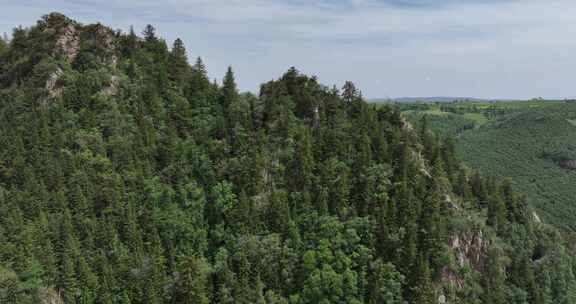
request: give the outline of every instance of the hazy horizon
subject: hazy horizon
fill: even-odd
[[[229,64],[235,69],[241,90],[256,92],[261,83],[278,77],[292,65],[307,74],[316,75],[323,84],[341,86],[347,79],[355,82],[367,98],[393,98],[409,96],[465,96],[490,99],[570,98],[576,96],[571,79],[576,62],[576,39],[576,21],[573,17],[576,2],[565,0],[538,1],[534,0],[443,0],[439,1],[421,0],[319,0],[315,1],[283,0],[274,1],[252,0],[135,1],[131,0],[103,1],[84,0],[80,1],[56,0],[48,4],[40,0],[25,1],[6,0],[0,15],[0,32],[10,33],[15,26],[30,26],[43,15],[53,11],[59,11],[82,23],[98,22],[127,31],[131,25],[139,32],[147,24],[153,24],[170,45],[178,36],[185,42],[191,60],[200,55],[206,63],[211,77],[220,79]]]

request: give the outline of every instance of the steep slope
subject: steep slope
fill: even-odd
[[[513,191],[510,183],[470,175],[457,159],[452,140],[441,141],[424,126],[416,130],[394,108],[369,106],[350,82],[339,92],[292,68],[279,78],[262,85],[260,95],[239,94],[231,68],[221,84],[209,82],[202,60],[189,66],[182,40],[176,40],[170,50],[148,25],[142,38],[97,25],[82,25],[56,12],[44,17],[32,28],[16,29],[12,39],[0,54],[0,303],[285,303],[297,304],[336,303],[575,303],[574,260],[563,237],[554,229],[535,220],[519,194]]]
[[[548,107],[530,109],[525,112],[465,133],[460,140],[459,149],[464,159],[470,166],[488,174],[493,174],[499,177],[513,177],[516,186],[524,193],[529,204],[537,208],[538,212],[545,221],[556,224],[570,230],[576,229],[576,190],[573,186],[576,182],[576,173],[572,162],[576,159],[576,104],[567,103]]]

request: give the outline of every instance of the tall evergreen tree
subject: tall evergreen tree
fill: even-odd
[[[189,75],[189,68],[187,56],[183,41],[179,38],[174,41],[170,55],[170,62],[169,60],[170,68],[170,75],[171,79],[181,86],[183,86]]]
[[[208,292],[208,274],[209,270],[205,262],[196,256],[191,256],[184,259],[181,266],[182,270],[178,284],[177,294],[175,298],[178,303],[191,304],[205,304],[210,303],[209,299],[210,299]]]
[[[505,295],[505,276],[504,271],[501,264],[501,252],[497,249],[493,249],[488,253],[488,258],[486,262],[486,274],[483,278],[483,285],[484,289],[483,302],[486,303],[502,304],[507,303]]]

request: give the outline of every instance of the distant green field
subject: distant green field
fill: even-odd
[[[503,101],[467,101],[447,102],[427,103],[423,102],[409,103],[398,103],[396,104],[407,117],[415,123],[423,115],[428,115],[429,122],[437,127],[439,132],[443,134],[448,134],[457,135],[462,131],[461,127],[473,123],[475,128],[481,126],[489,122],[504,118],[514,114],[532,109],[549,107],[561,104],[565,104],[565,102],[560,100],[507,100]],[[386,103],[381,103],[377,105],[382,105]],[[472,128],[465,128],[467,130]]]
[[[466,113],[462,115],[463,117],[472,121],[477,125],[479,126],[483,125],[488,122],[489,122],[489,120],[484,114],[476,113]]]

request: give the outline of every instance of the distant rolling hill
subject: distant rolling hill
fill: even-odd
[[[392,102],[405,103],[423,102],[428,103],[439,102],[443,102],[464,101],[489,101],[484,99],[469,97],[399,97],[397,98],[379,98],[369,99],[368,101],[372,103]]]
[[[464,159],[470,166],[483,172],[501,177],[512,177],[520,190],[527,195],[530,204],[537,208],[545,220],[572,231],[576,230],[576,103],[564,103],[546,107],[532,108],[501,120],[492,122],[475,129],[463,133],[459,141],[459,149]]]

